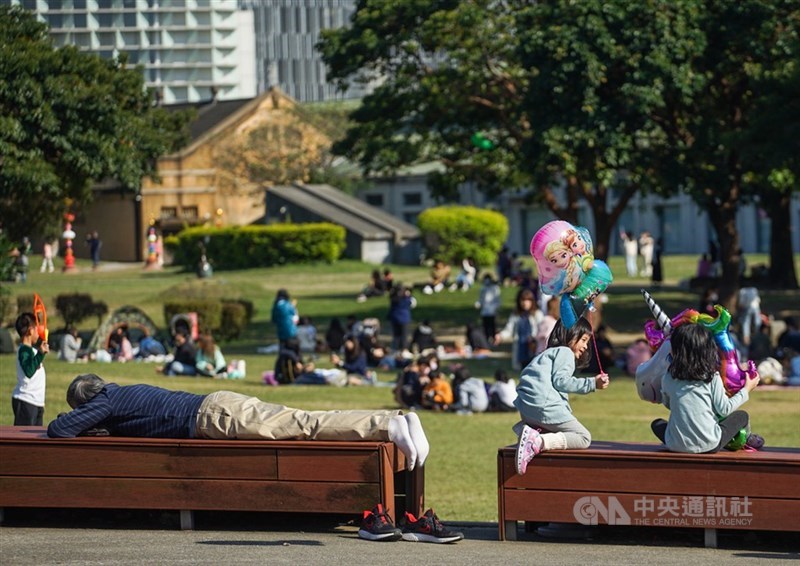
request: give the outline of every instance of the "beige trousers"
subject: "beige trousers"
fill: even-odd
[[[198,411],[196,437],[209,439],[318,440],[351,441],[387,441],[389,420],[393,417],[403,413],[399,410],[306,411],[264,402],[255,397],[251,397],[228,391],[220,391],[207,396]]]

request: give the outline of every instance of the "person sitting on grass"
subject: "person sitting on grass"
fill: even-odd
[[[428,384],[423,387],[421,402],[423,408],[436,411],[447,411],[453,403],[454,397],[451,385],[440,371],[438,369],[430,371]]]
[[[211,334],[202,334],[198,340],[198,346],[196,354],[195,365],[198,375],[206,377],[219,378],[226,378],[227,363],[220,349],[216,344]]]
[[[356,299],[359,303],[364,302],[371,297],[383,296],[387,290],[386,282],[378,269],[372,271],[369,282],[363,289]]]
[[[471,376],[469,370],[463,366],[459,366],[454,372],[452,380],[452,385],[455,402],[451,408],[459,414],[467,415],[478,412],[485,412],[489,406],[489,399],[484,381],[481,379]]]
[[[194,376],[197,372],[195,364],[196,360],[196,348],[194,344],[186,333],[182,331],[177,331],[174,337],[175,350],[173,360],[161,368],[157,368],[157,372],[170,376],[181,375]]]
[[[66,398],[72,411],[61,414],[48,425],[47,433],[49,438],[71,438],[100,429],[113,436],[159,438],[193,438],[222,440],[385,441],[394,442],[407,459],[409,469],[424,465],[430,447],[418,416],[413,413],[405,415],[400,410],[361,410],[305,411],[263,401],[259,399],[228,391],[220,391],[205,395],[169,390],[145,384],[123,386],[106,382],[94,373],[76,376],[68,388]]]
[[[421,324],[418,324],[413,333],[411,343],[411,349],[421,353],[425,352],[428,350],[435,350],[438,345],[437,339],[429,320],[425,319]]]
[[[489,410],[493,412],[511,412],[516,411],[516,407],[514,406],[514,402],[517,396],[516,389],[516,383],[513,378],[509,378],[506,372],[499,368],[495,373],[495,382],[489,389],[490,405]]]
[[[331,353],[331,362],[336,366],[346,372],[349,385],[361,385],[375,382],[375,374],[367,369],[367,354],[362,350],[358,340],[349,335],[345,340],[341,357],[335,353]]]
[[[429,283],[424,286],[423,292],[428,295],[442,291],[445,286],[449,284],[449,279],[451,272],[451,267],[442,260],[436,260],[430,272],[431,279]]]

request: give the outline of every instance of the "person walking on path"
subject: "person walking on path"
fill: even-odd
[[[643,231],[640,236],[639,241],[639,252],[643,261],[643,267],[640,275],[647,277],[651,277],[653,268],[653,258],[655,241],[651,234],[647,231]]]
[[[275,324],[279,342],[282,346],[288,340],[297,336],[297,324],[299,319],[296,307],[296,300],[290,299],[289,293],[284,289],[278,289],[271,313],[271,321]]]
[[[390,293],[390,306],[388,314],[388,318],[392,326],[392,349],[396,354],[404,352],[407,348],[407,339],[409,326],[412,320],[411,310],[416,307],[417,301],[412,295],[410,289],[401,284],[397,284]]]
[[[627,232],[621,231],[620,236],[623,241],[623,243],[626,265],[626,272],[629,277],[636,277],[638,273],[637,265],[638,247],[637,241],[634,237],[632,232],[628,231]]]
[[[54,255],[53,246],[50,240],[46,240],[43,245],[43,259],[40,271],[42,274],[46,271],[50,273],[54,272],[53,255]]]
[[[98,231],[94,230],[91,234],[87,235],[86,241],[89,246],[90,250],[90,254],[92,262],[92,266],[93,270],[99,269],[98,268],[100,260],[100,250],[102,246],[102,241],[100,240]]]

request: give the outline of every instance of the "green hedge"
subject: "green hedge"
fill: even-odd
[[[500,213],[469,206],[445,206],[428,209],[418,216],[417,224],[423,236],[428,257],[441,259],[447,263],[458,265],[466,257],[472,257],[479,267],[488,268],[494,264],[498,253],[507,239],[509,230],[507,219]]]
[[[345,231],[343,227],[328,223],[310,223],[306,224],[281,224],[216,228],[200,227],[188,228],[165,240],[166,247],[172,252],[174,263],[192,270],[197,266],[204,246],[208,258],[215,270],[238,269],[320,261],[331,263],[339,259],[345,248]]]
[[[167,327],[169,327],[170,322],[175,315],[192,312],[196,312],[198,316],[198,325],[200,332],[204,332],[208,331],[215,332],[221,327],[222,321],[222,301],[214,299],[186,299],[167,302],[164,303],[164,314]]]
[[[200,332],[211,332],[219,342],[224,342],[239,338],[251,321],[254,313],[254,307],[251,301],[236,299],[205,299],[187,298],[179,300],[164,303],[164,314],[167,326],[175,315],[192,312],[196,312],[198,316],[198,325]]]

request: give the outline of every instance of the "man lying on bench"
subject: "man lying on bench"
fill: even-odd
[[[106,429],[110,435],[127,437],[282,440],[370,441],[393,441],[407,458],[410,470],[423,465],[429,451],[429,444],[417,415],[413,413],[404,415],[398,410],[306,411],[264,402],[257,398],[226,391],[203,395],[165,389],[143,384],[124,386],[106,382],[95,374],[84,374],[75,378],[67,389],[67,402],[73,410],[58,416],[48,427],[48,436],[56,438],[74,437],[95,429]]]

